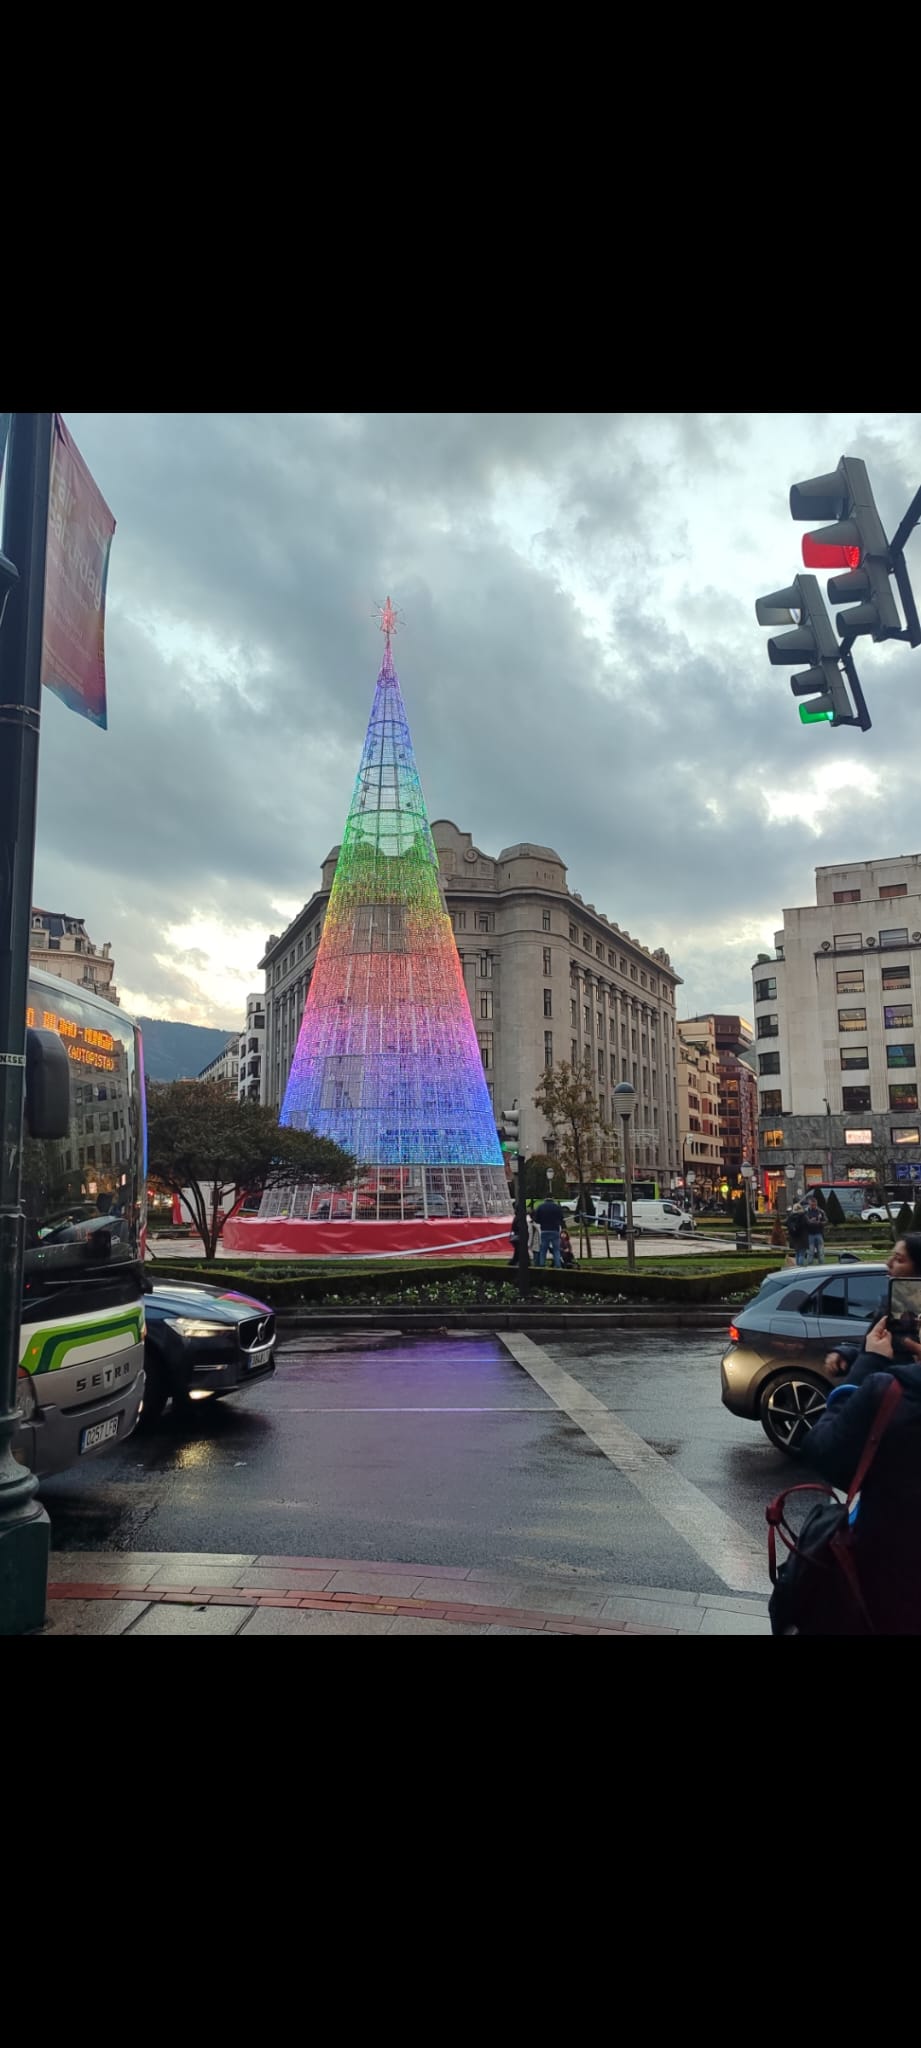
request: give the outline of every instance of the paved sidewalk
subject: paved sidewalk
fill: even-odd
[[[45,1635],[469,1635],[712,1636],[769,1634],[766,1599],[752,1595],[699,1594],[655,1587],[615,1585],[562,1574],[524,1579],[483,1569],[319,1558],[142,1552],[125,1553],[70,1551],[52,1554]]]

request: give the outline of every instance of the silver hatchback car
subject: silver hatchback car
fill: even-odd
[[[806,1450],[809,1431],[825,1408],[829,1386],[836,1383],[825,1367],[825,1356],[839,1342],[859,1343],[870,1327],[888,1286],[887,1268],[882,1262],[782,1269],[768,1276],[755,1296],[730,1324],[730,1345],[721,1363],[722,1401],[733,1414],[760,1422],[773,1446],[794,1456]]]

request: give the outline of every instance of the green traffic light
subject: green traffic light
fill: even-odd
[[[799,707],[799,719],[805,725],[822,722],[834,723],[834,713],[829,711],[812,711],[804,705]]]

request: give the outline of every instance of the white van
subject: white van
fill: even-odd
[[[635,1232],[659,1235],[674,1235],[690,1233],[691,1226],[689,1214],[674,1201],[669,1199],[635,1199],[633,1203],[633,1218]]]

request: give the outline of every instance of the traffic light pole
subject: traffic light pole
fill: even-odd
[[[525,1183],[526,1158],[520,1151],[516,1155],[516,1189],[515,1212],[517,1237],[516,1246],[516,1260],[519,1291],[522,1296],[527,1295],[530,1289],[529,1231]]]
[[[0,1636],[18,1635],[41,1628],[45,1613],[50,1535],[49,1519],[37,1500],[37,1480],[11,1453],[15,1427],[25,1231],[21,1200],[28,964],[38,767],[43,613],[53,414],[14,412],[10,431],[0,563],[0,1026]]]

